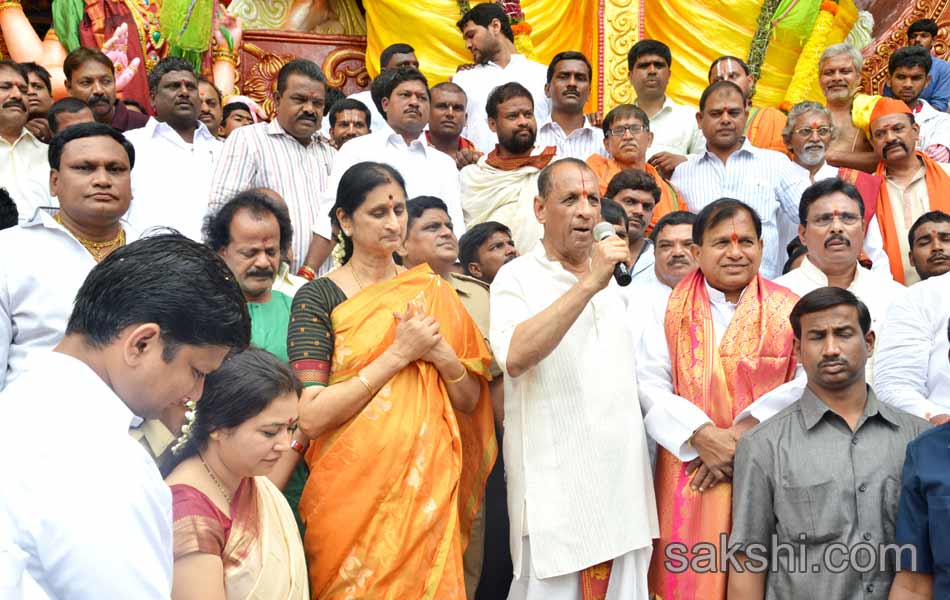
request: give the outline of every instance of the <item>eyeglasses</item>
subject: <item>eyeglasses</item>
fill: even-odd
[[[808,221],[817,227],[822,228],[826,228],[830,226],[837,217],[844,226],[852,226],[857,224],[861,221],[861,217],[859,214],[847,212],[839,213],[824,213]]]
[[[632,135],[636,135],[649,130],[638,123],[633,125],[625,126],[621,126],[615,127],[609,130],[609,135],[616,137],[622,137],[624,133],[629,131]]]
[[[834,130],[830,127],[820,127],[816,129],[808,127],[803,127],[795,130],[795,134],[801,137],[806,138],[811,137],[814,132],[817,131],[820,137],[826,137],[831,135]]]

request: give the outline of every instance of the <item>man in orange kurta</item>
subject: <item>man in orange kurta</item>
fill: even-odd
[[[706,206],[696,217],[693,252],[701,268],[686,277],[674,288],[667,305],[656,305],[645,326],[637,363],[640,393],[647,431],[659,444],[655,481],[661,538],[655,543],[650,573],[650,591],[663,600],[726,600],[728,564],[719,564],[721,536],[731,531],[732,465],[737,440],[747,430],[800,398],[799,381],[783,386],[801,373],[793,354],[793,334],[788,318],[798,296],[758,275],[762,255],[761,222],[753,209],[737,200],[720,199]],[[710,553],[702,552],[701,542]]]
[[[633,105],[623,104],[612,109],[603,120],[604,144],[612,158],[607,158],[597,154],[591,155],[586,161],[598,178],[601,194],[605,194],[610,180],[622,170],[633,169],[649,173],[655,180],[661,191],[661,197],[654,210],[650,226],[650,230],[660,218],[669,212],[686,209],[686,205],[679,192],[673,185],[663,178],[653,166],[646,162],[646,151],[652,142],[653,136],[649,129],[649,119],[643,110]]]
[[[718,58],[711,64],[708,76],[710,84],[722,80],[727,80],[737,84],[742,90],[750,104],[749,113],[744,132],[745,137],[756,147],[778,151],[787,154],[787,148],[782,136],[782,131],[786,124],[786,115],[774,107],[751,107],[751,94],[754,84],[754,79],[746,63],[739,58],[732,56],[723,56]]]

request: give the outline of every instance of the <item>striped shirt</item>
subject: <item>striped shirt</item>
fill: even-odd
[[[601,128],[593,127],[585,116],[583,126],[566,135],[561,126],[552,120],[538,127],[537,137],[535,145],[540,147],[555,146],[559,157],[568,158],[574,158],[584,161],[593,154],[598,154],[607,158],[608,154],[604,145],[604,135]]]
[[[256,187],[267,187],[279,193],[286,202],[294,231],[292,268],[295,272],[305,260],[312,237],[311,232],[321,210],[329,211],[329,206],[321,207],[320,200],[326,189],[335,152],[328,141],[315,134],[309,146],[304,146],[284,130],[276,119],[269,123],[260,123],[239,128],[229,135],[221,152],[212,182],[209,203],[210,210],[216,210],[237,193]]]
[[[741,147],[729,157],[726,164],[708,150],[702,155],[691,157],[675,169],[671,183],[680,190],[691,212],[697,212],[715,200],[724,197],[740,200],[755,209],[762,221],[763,254],[760,272],[766,279],[774,279],[781,275],[786,250],[781,242],[782,227],[799,224],[798,206],[802,194],[809,184],[807,177],[802,177],[801,170],[784,155],[778,152],[755,147],[745,138]]]

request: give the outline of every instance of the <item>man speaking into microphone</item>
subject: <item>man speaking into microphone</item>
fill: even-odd
[[[612,234],[596,242],[594,228],[600,220],[599,182],[589,167],[577,159],[564,159],[547,166],[539,176],[534,212],[543,229],[542,243],[535,250],[508,263],[497,274],[491,288],[491,342],[497,361],[505,373],[504,451],[506,459],[511,546],[515,577],[508,600],[580,600],[584,589],[598,597],[647,600],[647,571],[658,526],[651,472],[636,385],[633,345],[620,289],[612,279],[616,265],[628,260],[627,242]]]

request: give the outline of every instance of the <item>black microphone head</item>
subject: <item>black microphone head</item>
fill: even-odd
[[[596,241],[602,241],[608,237],[616,235],[614,227],[610,222],[603,221],[596,224],[593,230],[593,236]]]

